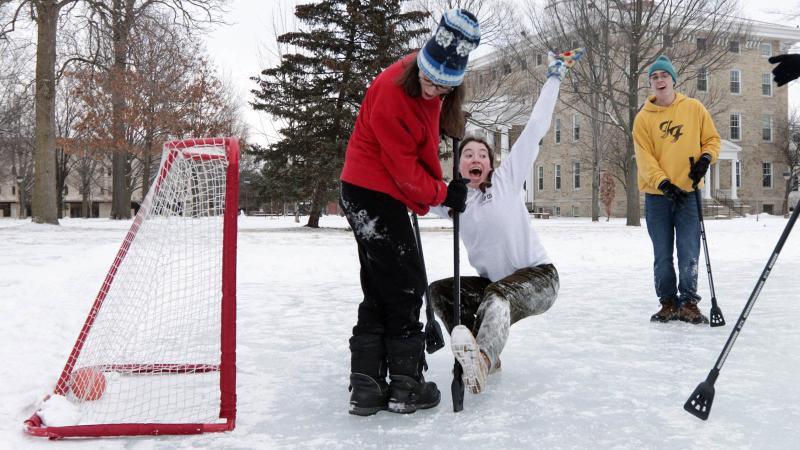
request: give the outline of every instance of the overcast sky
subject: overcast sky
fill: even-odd
[[[221,25],[208,34],[206,41],[209,54],[220,69],[222,75],[233,82],[242,97],[248,102],[252,100],[252,95],[248,92],[256,86],[249,78],[256,75],[264,68],[275,65],[275,34],[296,29],[296,24],[293,19],[294,5],[309,1],[287,0],[231,0],[228,14],[224,18],[228,25]],[[800,0],[740,0],[745,17],[770,22],[796,26],[800,25],[800,20],[787,21],[785,17],[768,13],[782,10],[800,13]],[[263,144],[277,136],[277,132],[265,115],[254,111],[247,104],[242,111],[251,129],[251,140]],[[795,85],[790,88],[790,95],[796,105],[800,87]]]

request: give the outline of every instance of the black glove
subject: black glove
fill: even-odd
[[[466,210],[467,187],[467,179],[458,177],[450,182],[447,188],[447,194],[445,199],[442,204],[455,210],[457,212],[462,213]]]
[[[778,86],[782,86],[795,79],[800,75],[800,54],[784,54],[771,57],[767,60],[772,64],[779,63],[772,71],[774,80]]]
[[[663,192],[665,197],[669,199],[672,202],[673,208],[677,209],[683,206],[686,202],[689,194],[673,184],[669,180],[665,180],[657,187]]]
[[[703,153],[699,159],[690,167],[689,177],[693,182],[693,186],[696,187],[702,179],[706,173],[708,169],[711,162],[711,155],[707,153]]]

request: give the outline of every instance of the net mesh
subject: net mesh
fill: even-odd
[[[121,250],[99,295],[106,297],[92,309],[93,323],[76,345],[81,351],[62,376],[67,398],[79,406],[81,417],[79,425],[127,423],[213,423],[220,420],[220,353],[223,234],[227,165],[224,145],[196,145],[186,148],[165,148],[159,173],[138,214]],[[75,389],[75,372],[87,368],[104,373],[106,388],[98,400],[88,400]]]

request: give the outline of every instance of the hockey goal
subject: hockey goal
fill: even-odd
[[[185,434],[233,430],[236,410],[235,354],[236,340],[236,260],[239,142],[232,138],[207,138],[165,143],[160,168],[107,274],[52,394],[24,425],[29,434],[54,438],[101,436]]]

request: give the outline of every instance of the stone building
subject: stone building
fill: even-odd
[[[767,62],[769,56],[787,52],[792,45],[800,41],[800,29],[755,21],[750,25],[748,38],[731,38],[727,46],[733,57],[731,66],[708,73],[698,66],[694,79],[676,87],[677,91],[704,101],[708,95],[717,95],[713,108],[709,108],[722,141],[722,148],[718,162],[709,169],[703,194],[707,205],[718,205],[729,212],[784,214],[786,209],[784,203],[789,169],[776,139],[777,126],[788,116],[788,90],[786,86],[778,88],[771,80],[772,65]],[[588,119],[564,103],[574,101],[563,87],[550,130],[542,141],[539,156],[528,176],[525,198],[530,211],[549,213],[556,216],[591,216],[592,170],[590,144],[592,137]],[[506,108],[500,104],[493,117],[481,117],[469,124],[467,134],[481,135],[493,143],[500,160],[508,152],[527,120],[527,115],[510,114],[510,119],[501,117]],[[515,70],[545,71],[545,55],[534,55],[526,61],[500,64],[497,54],[489,54],[473,61],[467,82],[479,84],[488,76],[504,76]],[[625,193],[617,182],[613,216],[625,216]],[[538,85],[522,76],[522,84],[533,101],[538,93]],[[649,90],[641,89],[639,102],[644,102]],[[643,77],[639,86],[648,87],[647,80]],[[697,39],[697,46],[706,45],[703,39]],[[526,106],[528,114],[532,106],[530,102]]]

